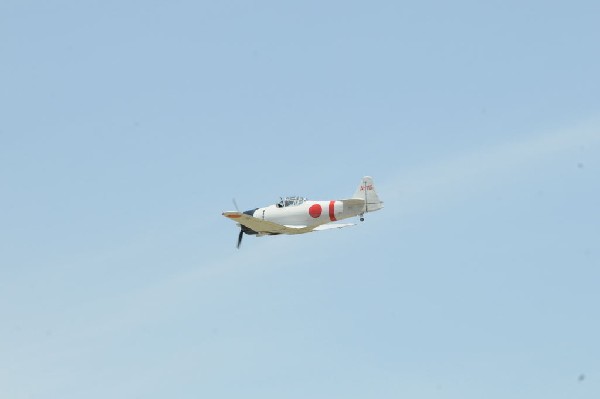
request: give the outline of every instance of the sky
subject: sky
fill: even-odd
[[[0,396],[4,398],[358,398],[597,398],[600,393],[600,98],[599,3],[594,1],[410,2],[141,1],[3,0],[0,5]],[[232,197],[243,210],[268,205],[289,194],[324,200],[350,197],[364,175],[371,175],[385,207],[351,228],[294,236],[246,237],[240,250],[235,249],[238,228],[220,214],[233,208]]]

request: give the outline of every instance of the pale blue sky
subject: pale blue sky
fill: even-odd
[[[53,1],[0,1],[0,337],[0,396],[8,398],[457,398],[597,398],[600,393],[600,90],[600,3],[592,1],[341,2]],[[271,204],[281,195],[303,195],[317,200],[351,196],[363,175],[372,175],[386,207],[355,227],[294,237],[246,237],[241,250],[234,249],[238,229],[220,213],[232,208],[231,197],[244,209]]]

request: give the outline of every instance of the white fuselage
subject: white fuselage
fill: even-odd
[[[363,207],[350,204],[337,200],[329,201],[305,201],[301,204],[282,207],[275,205],[259,208],[254,211],[252,215],[253,217],[283,225],[306,226],[316,226],[356,216],[361,213]]]

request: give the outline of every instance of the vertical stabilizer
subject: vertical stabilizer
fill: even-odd
[[[366,176],[362,178],[360,183],[355,193],[352,198],[361,199],[365,200],[365,212],[372,212],[383,208],[383,202],[379,198],[374,187],[373,180],[370,176]]]

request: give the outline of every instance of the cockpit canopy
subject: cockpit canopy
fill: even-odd
[[[287,197],[279,199],[281,200],[277,203],[277,207],[281,208],[284,207],[296,206],[301,204],[304,203],[307,199],[303,197],[297,196],[289,196]]]

